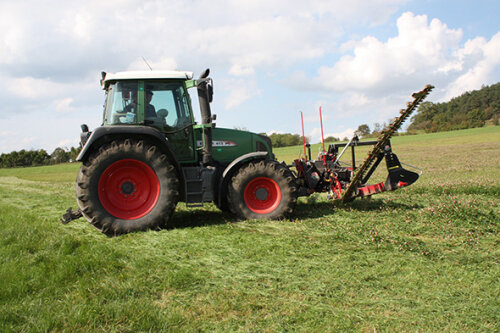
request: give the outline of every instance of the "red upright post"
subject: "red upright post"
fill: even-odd
[[[319,109],[320,117],[321,130],[322,148],[322,159],[326,165],[325,151],[324,136],[323,131],[322,114],[322,110],[320,105]]]
[[[302,130],[303,142],[304,154],[305,160],[307,163],[307,160],[306,145],[305,141],[304,126],[303,117],[303,113],[301,110],[301,118]]]
[[[323,129],[322,116],[322,110],[320,105],[319,109],[320,117],[321,128],[322,144],[323,153],[325,152],[324,139]]]

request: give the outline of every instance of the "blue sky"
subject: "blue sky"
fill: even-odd
[[[99,1],[62,1],[56,0],[15,2],[0,0],[0,153],[23,149],[46,149],[49,153],[58,146],[69,147],[78,145],[80,124],[87,123],[92,129],[101,124],[104,95],[99,85],[100,71],[147,70],[143,57],[156,69],[192,70],[196,75],[209,66],[216,86],[212,111],[217,114],[217,127],[245,127],[254,132],[281,132],[300,133],[300,111],[304,112],[306,133],[315,142],[320,140],[318,108],[322,105],[325,135],[347,136],[361,124],[382,123],[395,116],[413,92],[421,89],[429,82],[437,87],[428,100],[435,102],[445,101],[464,92],[500,81],[500,25],[498,21],[500,1],[371,0],[367,1],[227,0],[151,1],[121,0]]]

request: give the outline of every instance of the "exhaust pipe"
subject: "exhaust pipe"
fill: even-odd
[[[213,89],[212,80],[208,76],[210,71],[207,68],[200,76],[197,82],[197,89],[199,100],[202,124],[207,126],[203,128],[203,134],[205,143],[203,149],[203,165],[207,165],[211,164],[213,160],[212,155],[212,122],[213,118],[211,112],[210,104],[212,101],[213,93]]]

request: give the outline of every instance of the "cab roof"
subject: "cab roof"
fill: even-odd
[[[124,80],[130,80],[153,79],[176,79],[191,80],[193,77],[193,72],[185,71],[123,71],[125,72],[109,73],[102,72],[103,80],[102,78],[101,84],[104,86],[111,81]]]

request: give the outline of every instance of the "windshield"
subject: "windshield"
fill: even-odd
[[[103,122],[105,125],[122,124],[132,124],[137,123],[138,103],[137,104],[138,92],[138,82],[119,82],[108,86],[104,117]]]

